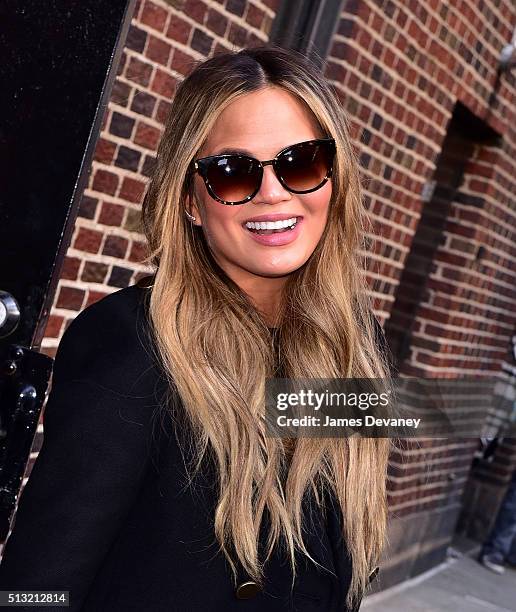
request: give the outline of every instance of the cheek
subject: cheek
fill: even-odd
[[[235,208],[215,202],[207,210],[207,220],[209,225],[216,231],[229,231],[230,227],[235,223],[234,219],[236,215]]]
[[[306,194],[310,196],[305,203],[307,209],[312,216],[322,221],[326,220],[329,210],[329,206],[332,193],[332,188],[331,183],[329,183],[319,190],[311,194]]]
[[[216,247],[219,242],[225,242],[225,238],[229,232],[235,232],[236,222],[235,218],[238,213],[235,207],[224,205],[212,200],[208,201],[204,200],[204,210],[203,229],[212,247]]]

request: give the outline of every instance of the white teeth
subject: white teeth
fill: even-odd
[[[290,219],[273,222],[246,222],[245,226],[249,229],[260,229],[265,230],[280,229],[292,226],[296,223],[298,217],[294,217]]]

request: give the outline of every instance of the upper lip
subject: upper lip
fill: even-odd
[[[273,213],[275,214],[269,214],[259,215],[245,220],[243,223],[244,224],[248,222],[267,222],[267,221],[271,222],[284,220],[301,217],[301,215],[291,214]]]

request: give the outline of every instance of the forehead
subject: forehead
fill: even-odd
[[[294,143],[317,138],[321,135],[317,120],[305,104],[285,90],[275,87],[268,87],[261,90],[243,95],[226,107],[217,118],[202,151],[202,155],[215,155],[226,149],[239,150],[263,159],[273,158],[279,150]]]

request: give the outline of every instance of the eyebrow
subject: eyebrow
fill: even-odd
[[[236,147],[228,147],[220,149],[209,155],[210,157],[228,154],[237,154],[247,155],[253,157],[257,157],[253,153],[245,149]],[[307,140],[300,141],[290,145],[286,145],[277,151],[276,155],[278,155],[280,151],[282,151],[301,142],[309,141],[314,139],[305,139]]]
[[[224,148],[215,152],[210,155],[213,156],[228,154],[240,154],[252,156],[254,155],[249,151],[245,149],[237,148],[234,147],[230,148]]]

